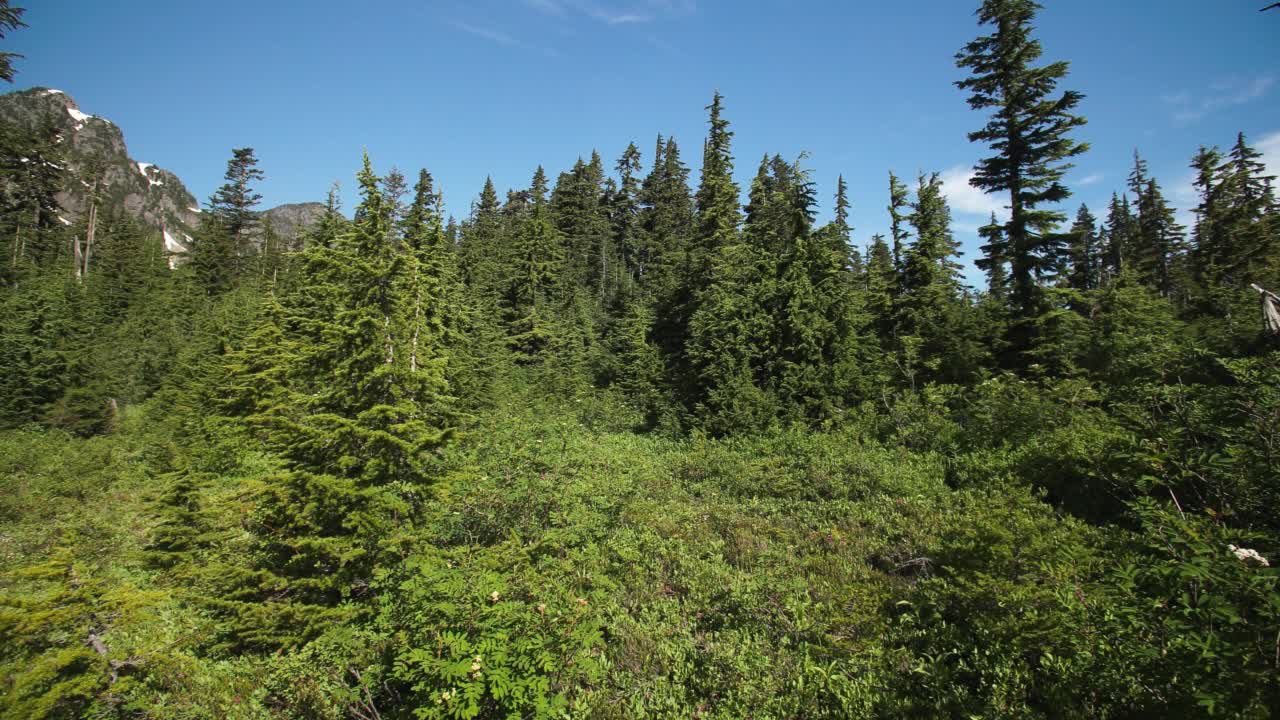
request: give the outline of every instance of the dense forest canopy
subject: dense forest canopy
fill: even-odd
[[[889,222],[865,248],[851,242],[856,218],[844,176],[835,181],[830,222],[818,222],[819,186],[803,156],[736,157],[732,99],[711,91],[700,160],[673,136],[628,146],[616,161],[587,152],[557,177],[532,167],[527,186],[502,193],[488,180],[463,219],[450,218],[429,168],[407,176],[366,153],[355,165],[359,202],[346,213],[336,190],[301,237],[281,237],[259,211],[264,172],[252,147],[231,149],[224,179],[181,244],[109,193],[103,165],[70,159],[63,118],[0,126],[0,519],[0,712],[4,717],[833,718],[1274,718],[1280,703],[1280,514],[1280,200],[1260,150],[1242,133],[1187,150],[1198,201],[1179,209],[1140,153],[1106,208],[1073,204],[1068,172],[1085,153],[1086,91],[1037,36],[1035,1],[984,0],[973,39],[955,53],[980,158],[971,181],[1008,210],[980,228],[982,289],[968,286],[940,172],[884,176]],[[0,30],[21,29],[23,12],[0,0]],[[78,185],[84,208],[72,215],[59,198]],[[755,177],[740,186],[734,168],[749,163]],[[0,54],[0,77],[12,80],[11,54]]]

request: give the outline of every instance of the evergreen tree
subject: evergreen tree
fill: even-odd
[[[544,170],[538,166],[528,193],[532,210],[524,216],[518,229],[516,254],[513,260],[513,272],[504,299],[509,345],[523,361],[535,361],[554,340],[558,301],[563,299],[560,293],[563,269],[565,265],[564,242],[553,221],[547,198],[547,184]]]
[[[47,267],[54,263],[64,250],[65,231],[59,219],[62,208],[57,198],[67,181],[65,167],[65,150],[61,145],[59,126],[51,116],[40,119],[32,129],[6,126],[0,129],[0,233],[5,238],[8,252],[0,273],[0,283],[11,285],[21,276],[39,267]]]
[[[705,144],[700,184],[695,196],[696,232],[692,240],[689,257],[689,284],[695,295],[703,290],[711,283],[712,269],[718,250],[733,243],[741,221],[739,189],[733,178],[734,163],[731,148],[733,132],[729,130],[729,122],[722,117],[723,97],[716,91],[712,104],[708,106],[710,130]]]
[[[224,292],[232,287],[244,272],[251,249],[251,239],[259,224],[258,216],[254,209],[261,200],[261,195],[255,192],[252,183],[263,180],[264,174],[257,167],[257,159],[252,148],[237,148],[228,162],[224,183],[210,198],[208,212],[204,213],[190,250],[192,267],[203,285],[212,294]]]
[[[709,132],[705,142],[700,182],[694,198],[693,230],[686,249],[680,258],[680,282],[669,306],[676,310],[661,331],[671,373],[687,406],[703,404],[707,389],[716,383],[708,380],[708,374],[736,373],[731,383],[744,392],[755,392],[747,356],[750,350],[717,358],[713,343],[734,342],[726,337],[708,343],[719,319],[734,312],[733,305],[742,300],[741,292],[762,269],[755,265],[760,260],[761,246],[740,242],[739,227],[741,219],[739,188],[733,179],[732,132],[723,116],[723,97],[717,91],[709,107]],[[759,332],[761,317],[754,307],[740,309],[749,316],[741,321],[750,328],[739,328],[738,336]],[[749,423],[761,419],[760,404],[753,401],[741,413],[753,416]],[[709,304],[715,305],[701,321],[696,316]],[[734,404],[737,400],[725,400],[722,405]],[[720,366],[718,370],[708,370],[708,365]]]
[[[739,233],[720,227],[720,238],[729,242],[716,250],[710,283],[700,294],[689,327],[688,355],[692,364],[694,409],[704,429],[714,434],[727,434],[741,428],[764,429],[778,416],[777,400],[769,386],[771,361],[777,356],[777,334],[780,330],[771,311],[779,302],[778,278],[781,255],[791,239],[790,202],[786,176],[774,176],[772,159],[766,156],[752,185],[745,228]],[[714,136],[718,111],[712,110]],[[709,212],[723,216],[727,207]],[[704,189],[708,188],[708,176],[704,167]],[[733,203],[733,217],[737,217],[737,203]],[[700,224],[707,229],[705,216]]]
[[[325,248],[333,248],[342,234],[346,232],[348,222],[341,212],[341,204],[338,186],[336,182],[327,192],[325,207],[316,224],[306,236],[303,245],[304,249],[314,246],[319,246]]]
[[[1100,287],[1101,253],[1096,219],[1089,210],[1087,206],[1082,204],[1078,211],[1073,225],[1069,232],[1070,238],[1068,252],[1070,263],[1070,271],[1067,281],[1069,287],[1079,290],[1092,290]]]
[[[895,292],[900,288],[905,259],[905,250],[910,240],[910,235],[906,228],[909,212],[909,193],[908,189],[893,172],[889,172],[889,201],[888,210],[891,220],[892,257],[894,270],[897,275],[894,286]]]
[[[867,252],[866,283],[866,307],[879,338],[883,340],[891,339],[894,335],[894,301],[897,285],[897,275],[889,247],[883,235],[875,234]]]
[[[615,166],[619,179],[616,191],[610,195],[609,209],[614,246],[618,249],[620,267],[625,271],[626,282],[619,282],[620,287],[630,288],[642,279],[642,269],[639,259],[641,251],[640,230],[641,196],[641,181],[639,177],[642,168],[640,151],[634,143],[630,143]]]
[[[962,321],[966,310],[960,298],[960,266],[954,259],[961,253],[950,229],[950,215],[939,174],[919,176],[916,195],[908,220],[913,228],[915,240],[904,252],[900,299],[895,306],[898,346],[902,356],[898,363],[912,382],[921,373],[930,378],[955,380],[967,378],[974,369],[974,355]]]
[[[1041,310],[1037,278],[1053,271],[1058,261],[1052,229],[1066,217],[1041,206],[1065,201],[1071,194],[1061,181],[1070,164],[1065,161],[1084,152],[1088,146],[1070,139],[1069,132],[1087,122],[1073,112],[1083,96],[1072,90],[1053,98],[1058,82],[1068,74],[1068,62],[1057,62],[1035,67],[1043,51],[1040,43],[1031,36],[1032,24],[1039,4],[1030,0],[984,0],[977,14],[980,24],[994,26],[993,32],[968,43],[957,57],[957,66],[970,70],[972,75],[956,83],[959,88],[970,92],[969,106],[976,110],[992,110],[992,116],[985,128],[969,134],[970,141],[987,143],[995,153],[978,163],[971,185],[986,192],[1008,192],[1010,213],[1005,232],[1009,248],[1012,300],[1022,318],[1035,317]],[[1024,325],[1014,349],[1025,349],[1029,342]]]
[[[21,19],[26,8],[10,7],[10,0],[0,0],[0,39],[4,39],[8,33],[27,26]],[[12,83],[16,72],[13,67],[12,60],[23,57],[16,53],[0,52],[0,79]]]
[[[832,250],[845,258],[843,264],[852,276],[859,276],[863,271],[863,260],[861,254],[851,241],[852,227],[850,223],[850,210],[851,206],[848,196],[848,187],[843,175],[839,175],[837,183],[837,189],[834,205],[834,218],[831,226]]]
[[[1184,228],[1176,222],[1174,210],[1165,200],[1156,180],[1149,177],[1138,201],[1137,236],[1132,252],[1132,266],[1138,279],[1154,289],[1164,297],[1170,297],[1173,292],[1175,265],[1179,262],[1184,249]]]
[[[1195,172],[1193,183],[1199,197],[1199,202],[1195,210],[1196,220],[1192,233],[1192,248],[1196,278],[1202,283],[1216,281],[1222,260],[1221,253],[1228,243],[1224,235],[1227,226],[1223,213],[1222,189],[1219,171],[1223,158],[1217,147],[1209,148],[1201,145],[1190,166]]]
[[[416,254],[392,237],[384,199],[367,157],[358,178],[362,196],[353,224],[332,249],[313,244],[307,251],[307,279],[278,310],[268,310],[257,336],[274,349],[264,360],[232,355],[231,382],[255,387],[248,421],[283,459],[285,471],[263,478],[253,519],[253,563],[214,568],[215,606],[232,617],[227,639],[231,647],[281,647],[311,638],[332,622],[350,617],[354,608],[340,604],[361,594],[378,559],[397,547],[396,522],[412,514],[413,488],[429,483],[430,454],[453,436],[455,417],[446,377],[447,357],[431,328],[449,310],[416,263]],[[313,314],[316,307],[333,308],[332,312]]]
[[[384,204],[388,226],[391,230],[392,237],[400,237],[407,207],[404,199],[409,190],[407,181],[403,173],[394,165],[381,180],[381,189],[384,199]]]
[[[564,287],[568,289],[589,288],[597,301],[603,304],[606,292],[608,266],[612,259],[610,226],[607,206],[604,201],[603,184],[603,171],[598,154],[594,154],[590,165],[579,158],[569,172],[561,174],[551,195],[549,212],[565,244]]]
[[[1003,226],[993,212],[988,224],[979,228],[978,235],[987,242],[979,247],[984,257],[975,260],[975,265],[986,273],[988,281],[988,295],[992,298],[1003,302],[1008,299],[1009,288],[1008,263],[1008,245]]]
[[[812,230],[814,199],[813,183],[798,163],[789,168],[787,225],[783,228],[789,237],[779,273],[777,305],[781,310],[775,322],[777,356],[769,362],[784,416],[792,421],[819,422],[832,419],[847,400],[847,375],[856,371],[854,336],[858,322],[848,244],[848,203],[842,178],[838,184],[836,221],[816,233]]]
[[[1280,215],[1274,190],[1275,176],[1268,175],[1261,153],[1247,143],[1244,135],[1240,132],[1236,142],[1218,169],[1220,198],[1223,228],[1221,247],[1213,248],[1212,258],[1220,282],[1237,287],[1245,287],[1276,268],[1276,255],[1280,245]]]
[[[1105,274],[1110,278],[1116,278],[1132,263],[1131,250],[1137,242],[1137,222],[1134,216],[1127,196],[1121,196],[1113,193],[1109,206],[1105,229],[1104,262]]]
[[[638,279],[646,294],[661,302],[672,303],[672,294],[676,292],[678,273],[683,270],[693,231],[693,204],[688,185],[689,171],[681,161],[678,146],[674,138],[664,139],[660,134],[656,144],[655,159],[651,170],[642,183],[640,191],[640,248],[637,254]],[[667,315],[674,314],[679,308],[669,306]]]
[[[511,260],[509,248],[503,243],[503,222],[499,200],[491,178],[487,177],[478,200],[473,204],[471,216],[462,229],[462,235],[458,252],[462,280],[477,300],[484,306],[495,306],[505,286],[504,269]]]

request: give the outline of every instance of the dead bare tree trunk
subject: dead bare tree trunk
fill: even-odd
[[[79,235],[74,235],[71,240],[72,247],[74,278],[78,283],[82,281],[82,266],[83,262],[80,239]]]
[[[96,227],[98,206],[95,200],[90,206],[88,217],[88,225],[86,233],[86,244],[84,252],[83,265],[83,273],[86,277],[89,273],[91,256],[96,234]]]
[[[1256,284],[1251,284],[1251,287],[1260,293],[1262,298],[1262,309],[1264,325],[1267,331],[1273,335],[1280,335],[1280,297],[1273,293],[1264,289]]]

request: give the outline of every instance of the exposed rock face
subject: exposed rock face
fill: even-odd
[[[43,88],[35,88],[0,96],[0,123],[32,129],[47,118],[58,128],[68,177],[64,190],[57,197],[67,221],[75,221],[87,208],[91,180],[97,170],[104,205],[123,208],[144,224],[166,233],[166,245],[171,252],[182,252],[199,220],[199,207],[196,200],[176,175],[153,164],[135,161],[129,156],[122,131],[111,121],[83,112],[72,98],[61,91]]]
[[[152,163],[137,161],[130,157],[121,129],[109,120],[83,112],[71,97],[58,90],[43,87],[0,95],[0,123],[32,130],[48,118],[58,130],[59,144],[64,154],[63,166],[68,173],[65,189],[57,196],[65,223],[75,222],[86,211],[95,169],[104,206],[122,208],[145,225],[163,233],[166,249],[178,257],[185,253],[200,219],[201,205],[175,174]],[[320,202],[283,205],[263,212],[262,217],[289,246],[299,247],[301,235],[316,223],[325,208]]]
[[[302,237],[304,233],[314,227],[325,211],[326,205],[316,202],[309,203],[287,204],[275,207],[262,213],[262,221],[271,227],[277,236],[285,242],[286,247],[293,249],[300,249],[302,245]]]

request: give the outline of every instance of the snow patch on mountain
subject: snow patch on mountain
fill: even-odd
[[[78,109],[73,107],[67,107],[66,109],[68,113],[76,123],[76,130],[80,130],[88,120],[93,119],[95,116],[84,113]]]
[[[157,186],[163,186],[163,181],[152,177],[150,173],[150,169],[155,167],[154,164],[142,162],[135,162],[139,171],[152,187]]]
[[[185,253],[188,249],[176,240],[168,229],[164,229],[163,233],[165,249],[169,252],[174,253]],[[187,237],[185,233],[183,237]],[[188,236],[188,240],[190,243],[190,239]]]

